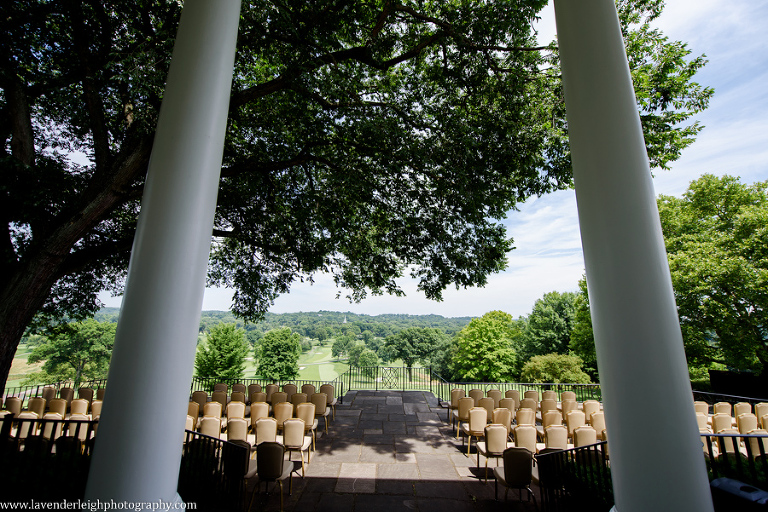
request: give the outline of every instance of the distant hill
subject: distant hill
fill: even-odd
[[[261,322],[246,324],[228,311],[202,311],[200,331],[220,322],[234,323],[250,332],[256,334],[283,327],[290,327],[293,331],[310,338],[331,337],[338,333],[349,331],[357,335],[369,330],[374,336],[384,337],[410,327],[436,328],[448,334],[456,333],[469,323],[473,317],[444,317],[440,315],[419,315],[397,314],[369,315],[347,312],[321,311],[312,312],[286,313],[267,313]],[[120,308],[102,308],[94,317],[99,321],[117,322]]]

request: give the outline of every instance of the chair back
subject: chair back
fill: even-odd
[[[67,405],[68,404],[73,400],[74,396],[74,392],[73,388],[65,387],[60,389],[59,393],[59,397],[67,401]]]
[[[30,435],[34,435],[37,429],[37,422],[33,421],[26,421],[19,424],[17,435],[19,439],[24,439]],[[39,417],[36,412],[24,411],[15,416],[19,419],[33,420],[37,420]]]
[[[279,402],[273,406],[274,417],[277,421],[278,427],[279,429],[283,427],[284,421],[291,418],[293,414],[293,405],[288,402]]]
[[[278,391],[275,392],[271,394],[271,401],[270,403],[274,406],[279,403],[286,402],[288,402],[288,397],[287,393]],[[269,402],[269,397],[268,400]]]
[[[597,434],[594,428],[585,425],[577,428],[574,431],[574,446],[577,447],[593,444],[597,442]]]
[[[565,391],[561,393],[561,401],[572,400],[572,401],[576,401],[576,393],[572,391]]]
[[[219,391],[223,391],[221,392],[227,393],[228,389],[228,385],[225,383],[216,383],[214,386],[214,392]]]
[[[189,430],[190,431],[194,431],[195,429],[195,425],[198,417],[194,417],[187,414],[185,422],[185,431]]]
[[[451,409],[458,409],[458,400],[466,396],[464,389],[459,388],[455,388],[451,390]]]
[[[762,418],[764,415],[768,414],[768,402],[761,402],[757,404],[756,403],[754,408],[755,412],[754,411],[755,414],[758,418]]]
[[[279,387],[277,384],[271,383],[272,384],[268,384],[265,388],[264,391],[267,395],[266,400],[268,403],[272,403],[271,398],[273,393],[279,391]]]
[[[545,428],[545,444],[546,448],[554,448],[562,450],[567,449],[567,444],[568,432],[566,427],[562,425],[551,425]]]
[[[222,405],[222,409],[226,407],[228,400],[227,401],[228,396],[226,391],[218,390],[212,393],[211,397],[211,401],[220,403]]]
[[[508,408],[499,408],[494,409],[492,417],[492,424],[499,424],[503,425],[506,429],[508,436],[511,430],[512,413]]]
[[[538,402],[535,400],[531,398],[525,398],[520,401],[519,408],[526,408],[531,409],[535,411],[538,407]]]
[[[208,395],[206,391],[198,390],[192,393],[191,400],[198,403],[200,411],[201,409],[202,411],[206,403],[208,403]]]
[[[514,446],[506,449],[503,453],[504,475],[504,479],[508,486],[514,488],[523,488],[529,486],[532,480],[533,464],[533,454],[535,452],[523,447]]]
[[[476,408],[479,404],[479,400],[484,397],[484,394],[482,390],[474,388],[469,391],[467,395],[474,399],[474,405]]]
[[[315,406],[315,416],[321,416],[325,414],[327,407],[327,395],[324,393],[316,393],[311,396],[311,401]]]
[[[66,400],[59,398],[55,398],[49,401],[48,406],[49,412],[59,413],[62,417],[62,418],[66,416],[67,406]]]
[[[237,392],[245,394],[246,392],[246,387],[244,384],[240,383],[234,383],[232,387],[232,391],[233,393]]]
[[[701,433],[709,432],[707,417],[704,413],[696,412],[697,425]]]
[[[291,398],[291,402],[295,410],[298,405],[302,403],[306,403],[308,401],[308,397],[305,393],[301,392],[302,393],[294,393],[292,397]]]
[[[241,402],[245,403],[246,401],[246,397],[245,392],[241,391],[233,391],[230,396],[230,402]]]
[[[600,403],[595,400],[588,400],[583,402],[582,409],[588,422],[593,413],[600,411]]]
[[[730,416],[732,413],[732,405],[728,402],[716,402],[713,407],[714,414],[722,413],[726,414]]]
[[[293,394],[297,392],[298,390],[296,384],[290,383],[283,385],[283,392],[285,392],[287,396],[287,401],[288,399],[289,401]]]
[[[557,410],[557,405],[555,400],[551,399],[542,399],[539,405],[542,415],[551,410]]]
[[[727,429],[719,432],[723,434],[728,434],[735,437],[722,437],[716,438],[718,442],[718,448],[721,454],[725,452],[729,454],[734,454],[739,451],[740,441],[738,437],[739,433],[736,429]]]
[[[21,398],[12,396],[6,398],[5,404],[6,410],[7,410],[14,414],[17,418],[21,412],[23,402]]]
[[[97,400],[101,400],[103,401],[104,399],[106,388],[102,387],[102,388],[97,389],[96,394],[96,398]]]
[[[578,403],[574,400],[563,400],[561,403],[561,410],[564,417],[567,417],[568,412],[575,410],[578,410]]]
[[[215,417],[221,420],[223,407],[221,403],[217,401],[211,401],[213,402],[208,402],[204,405],[203,410],[203,415],[207,416]]]
[[[496,389],[492,389],[487,391],[486,396],[493,399],[494,401],[494,408],[498,408],[501,400],[503,396],[500,390]]]
[[[315,412],[316,406],[311,402],[307,402],[296,405],[296,417],[302,419],[305,423],[305,429],[311,429],[314,421],[315,416]]]
[[[536,445],[537,429],[532,425],[518,425],[513,430],[515,446],[526,448],[532,453],[536,453]]]
[[[482,434],[487,423],[488,413],[486,409],[482,407],[473,407],[469,412],[469,430],[474,433],[475,432]]]
[[[492,417],[495,407],[493,398],[489,397],[484,397],[479,400],[478,407],[481,407],[487,410],[487,418],[489,421]]]
[[[565,418],[568,431],[569,437],[573,437],[574,431],[578,428],[586,425],[586,421],[585,416],[583,411],[575,410],[570,410]]]
[[[514,414],[514,413],[517,409],[515,400],[512,398],[502,398],[499,403],[499,407],[507,408],[510,412]]]
[[[245,414],[246,406],[244,402],[236,401],[232,401],[227,405],[226,414],[228,421],[233,418],[245,418]]]
[[[252,402],[251,407],[250,414],[253,425],[256,421],[260,419],[269,417],[269,405],[265,402]]]
[[[750,403],[746,402],[739,402],[733,405],[733,417],[738,418],[742,414],[748,413],[752,413],[752,407]]]
[[[532,426],[535,425],[535,412],[533,409],[525,408],[521,408],[516,411],[516,421],[517,425],[528,425]]]
[[[508,431],[504,425],[493,423],[485,427],[485,436],[487,451],[492,454],[501,455],[507,447],[507,443]]]
[[[283,473],[283,466],[285,455],[285,448],[283,445],[273,441],[266,441],[259,444],[256,454],[257,460],[257,470],[259,481],[274,481],[281,477]]]
[[[48,402],[53,399],[56,398],[56,390],[54,387],[48,386],[44,387],[42,391],[41,396],[43,398]]]
[[[524,399],[531,399],[538,403],[539,400],[539,394],[538,390],[526,390],[524,393]]]
[[[599,437],[602,438],[602,433],[606,428],[604,413],[601,411],[593,413],[590,419],[590,424],[597,432]]]
[[[305,383],[307,384],[302,385],[301,392],[306,394],[309,398],[310,397],[316,392],[317,392],[315,385],[309,383]]]
[[[250,396],[256,392],[262,392],[262,387],[261,385],[257,383],[253,383],[253,384],[248,385],[248,392],[247,390],[248,396]]]
[[[709,405],[707,402],[701,401],[694,401],[694,408],[696,412],[699,412],[704,414],[705,416],[709,414]],[[768,410],[765,412],[768,413]]]
[[[92,388],[88,387],[82,387],[78,389],[78,396],[80,399],[84,399],[88,401],[89,403],[93,401],[94,395],[94,391]]]
[[[543,414],[542,421],[542,427],[546,430],[547,427],[552,426],[560,426],[563,422],[562,413],[556,409],[554,410],[550,410]]]
[[[288,448],[292,449],[301,448],[304,441],[305,425],[304,421],[299,418],[292,418],[285,420],[283,427],[284,445]]]
[[[70,414],[67,435],[76,437],[82,441],[87,439],[89,434],[88,430],[89,424],[88,426],[89,418],[83,414]]]
[[[200,409],[199,403],[192,401],[191,400],[188,404],[188,409],[187,414],[192,417],[197,418],[199,417]],[[98,401],[96,401],[100,404],[104,402]],[[93,410],[93,406],[92,404],[92,408]]]
[[[256,444],[260,445],[265,442],[275,442],[277,434],[277,420],[274,418],[261,418],[256,423]]]
[[[333,403],[335,395],[335,389],[333,385],[329,384],[322,384],[319,390],[320,393],[326,393],[326,401],[329,406]],[[307,395],[310,396],[312,395]]]
[[[247,441],[247,437],[248,423],[244,418],[234,418],[228,419],[227,426],[227,440],[230,441],[240,440],[241,441]]]
[[[251,403],[262,402],[267,403],[267,396],[265,392],[255,392],[251,393],[249,398]]]
[[[88,406],[89,404],[87,400],[83,399],[74,399],[70,404],[70,410],[71,414],[86,415],[88,412]]]
[[[546,390],[542,391],[542,400],[554,400],[556,403],[558,400],[557,392],[553,390]]]
[[[758,422],[757,418],[754,414],[750,413],[743,413],[737,417],[737,428],[741,434],[747,434],[754,430],[758,428]]]
[[[459,399],[458,406],[457,415],[459,422],[465,422],[469,420],[469,413],[470,409],[474,407],[474,399],[468,396]]]
[[[42,417],[45,411],[46,401],[43,397],[31,397],[28,401],[28,407],[29,411],[35,412],[38,416],[38,417]]]
[[[730,414],[724,413],[717,413],[712,416],[712,428],[715,433],[721,433],[721,431],[728,430],[732,429],[732,418]]]
[[[516,401],[514,402],[519,405],[520,399],[520,394],[519,390],[515,389],[513,389],[505,391],[505,398],[511,398]],[[516,407],[517,409],[517,404]]]
[[[200,421],[199,429],[198,429],[200,433],[206,435],[217,438],[220,438],[221,430],[221,421],[219,417],[209,416],[204,416]]]
[[[748,438],[750,447],[751,456],[754,458],[764,455],[768,455],[768,430],[762,429],[757,429],[750,432],[750,434],[757,435],[766,436],[759,438],[752,437]],[[760,448],[761,444],[763,451],[761,455]]]
[[[48,412],[43,417],[44,420],[51,420],[45,422],[43,426],[43,430],[42,434],[45,438],[54,440],[61,436],[63,421],[63,415],[53,412]]]

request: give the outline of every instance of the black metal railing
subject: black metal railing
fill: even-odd
[[[395,390],[399,391],[418,390],[434,392],[438,383],[434,378],[430,368],[418,367],[351,367],[348,371],[342,374],[339,378],[344,381],[348,390]]]
[[[614,501],[611,474],[607,454],[607,443],[603,442],[571,449],[536,455],[536,466],[538,470],[541,501],[543,509],[549,511],[574,511],[607,512],[613,507]]]
[[[84,421],[53,419],[16,418],[7,414],[3,419],[0,431],[0,493],[3,501],[25,501],[33,498],[40,501],[78,500],[83,498],[89,470],[91,452],[98,421]]]
[[[77,386],[73,380],[60,381],[52,383],[23,386],[9,387],[5,388],[4,395],[4,399],[11,396],[22,398],[24,400],[23,405],[26,406],[28,398],[42,396],[44,388],[54,388],[58,397],[61,388],[72,388],[74,392],[74,397],[77,398],[77,392],[79,388],[91,388],[95,391],[106,386],[106,379],[97,379],[93,380],[81,381]]]
[[[694,400],[707,402],[710,405],[720,402],[727,402],[733,405],[734,403],[745,402],[749,403],[753,406],[758,403],[768,401],[768,399],[730,395],[697,391],[693,391]]]
[[[544,383],[512,383],[508,382],[504,383],[490,382],[449,382],[441,378],[435,374],[435,380],[439,381],[435,393],[441,401],[450,401],[450,396],[451,390],[457,388],[464,389],[465,393],[468,393],[470,389],[480,389],[485,393],[491,389],[498,389],[503,393],[509,390],[515,389],[519,391],[521,399],[525,391],[532,390],[538,391],[540,398],[544,390],[553,390],[557,392],[559,396],[562,392],[569,391],[573,391],[576,395],[576,401],[595,400],[602,401],[601,389],[599,384]]]
[[[232,386],[235,384],[243,384],[246,388],[247,395],[247,387],[251,384],[259,384],[263,388],[270,384],[277,384],[282,390],[282,386],[286,384],[295,384],[299,391],[304,384],[313,384],[318,392],[321,385],[328,384],[333,385],[336,396],[341,402],[345,393],[345,381],[341,376],[336,377],[338,378],[328,381],[306,380],[302,379],[280,380],[273,380],[257,378],[243,379],[230,379],[204,378],[194,377],[192,381],[190,392],[199,391],[204,391],[212,393],[216,384],[223,383],[228,385],[228,393],[232,393]]]
[[[701,433],[710,481],[722,477],[731,478],[764,490],[768,490],[768,459],[765,454],[768,450],[768,435],[762,434],[741,434],[723,433],[719,434]]]
[[[199,510],[243,510],[245,502],[245,476],[248,470],[250,455],[250,449],[242,445],[228,442],[192,431],[187,430],[186,433],[179,474],[178,493],[186,503],[195,503]]]

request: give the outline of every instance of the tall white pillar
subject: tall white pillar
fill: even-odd
[[[712,511],[712,502],[697,425],[683,345],[650,170],[617,13],[613,0],[554,0],[578,210],[609,443],[617,512],[680,511]]]
[[[108,385],[86,491],[87,500],[175,501],[185,423],[219,181],[240,10],[240,0],[185,0],[158,122],[108,378]]]

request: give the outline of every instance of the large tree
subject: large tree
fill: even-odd
[[[504,268],[512,242],[499,221],[524,198],[572,185],[556,45],[538,46],[530,25],[546,0],[495,2],[413,2],[326,0],[300,2],[244,1],[215,225],[209,283],[235,287],[233,310],[245,319],[257,319],[293,281],[330,271],[353,300],[370,293],[402,293],[395,281],[408,268],[427,297],[439,300],[444,287],[483,285],[488,274]],[[0,260],[0,384],[5,382],[17,344],[30,324],[86,317],[99,308],[98,291],[120,291],[123,284],[181,2],[168,0],[59,2],[47,0],[10,0],[0,3],[0,114],[3,152],[0,156],[0,225],[4,228]],[[660,0],[622,0],[618,2],[651,162],[662,168],[693,140],[699,126],[685,121],[707,104],[711,91],[690,81],[705,60],[689,57],[689,50],[648,27],[664,5]]]
[[[258,361],[257,373],[261,378],[278,381],[295,379],[299,373],[298,360],[301,353],[300,335],[292,332],[289,327],[273,330],[266,333],[260,343],[256,348],[256,357]]]
[[[712,362],[718,362],[739,370],[752,370],[768,380],[768,239],[768,181],[749,185],[740,183],[738,177],[705,175],[692,183],[682,198],[660,196],[658,203],[689,366],[705,366]]]
[[[514,340],[519,334],[512,316],[500,311],[492,311],[479,318],[472,319],[470,323],[456,335],[456,348],[452,361],[453,373],[456,378],[463,381],[488,382],[505,382],[512,381],[518,359],[517,350]]]
[[[577,294],[572,292],[561,292],[553,291],[546,294],[535,302],[532,311],[528,317],[522,337],[523,349],[523,358],[528,359],[534,356],[552,353],[566,354],[568,351],[575,318],[575,307]]]
[[[246,357],[249,351],[250,347],[245,338],[245,330],[237,328],[235,324],[221,322],[209,329],[205,340],[198,348],[195,358],[195,369],[197,377],[206,378],[217,378],[223,380],[233,380],[242,379],[244,374]]]

